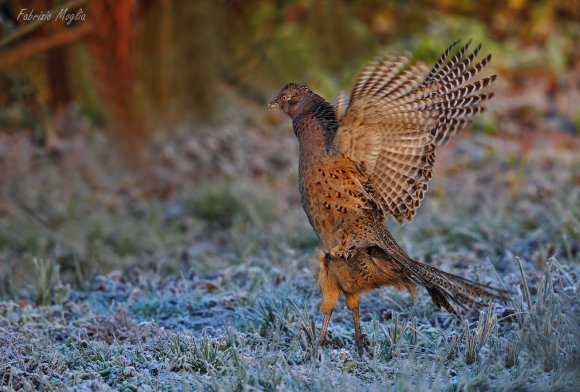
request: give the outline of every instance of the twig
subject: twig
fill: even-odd
[[[527,304],[528,306],[528,311],[531,310],[532,304],[529,290],[527,282],[525,278],[525,277],[522,264],[520,258],[516,256],[516,260],[518,264],[519,270],[521,275],[522,283],[523,286]]]
[[[492,271],[493,272],[497,282],[498,282],[502,289],[506,291],[507,292],[511,292],[507,288],[497,272],[497,271],[491,261],[490,261],[488,257],[486,260]]]
[[[89,21],[81,23],[77,26],[60,31],[48,36],[39,38],[15,47],[0,54],[0,68],[12,65],[22,60],[44,51],[73,42],[77,40],[91,31],[93,27]]]

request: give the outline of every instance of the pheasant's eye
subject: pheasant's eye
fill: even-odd
[[[285,94],[281,96],[282,100],[287,101],[289,100],[289,97]]]

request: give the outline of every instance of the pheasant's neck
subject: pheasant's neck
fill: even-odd
[[[338,124],[333,106],[318,96],[316,97],[320,99],[307,114],[293,119],[293,126],[300,145],[300,163],[318,161],[321,155],[330,153],[331,146],[338,128]]]
[[[320,156],[327,153],[326,142],[326,135],[324,130],[317,120],[312,116],[311,116],[301,118],[294,122],[294,128],[299,141],[300,161],[301,164],[319,161]]]

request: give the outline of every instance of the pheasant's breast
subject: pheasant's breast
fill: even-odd
[[[301,177],[304,195],[303,199],[304,207],[308,214],[320,240],[322,251],[329,251],[349,237],[348,229],[365,217],[370,211],[372,204],[358,175],[358,171],[352,161],[345,158],[322,157],[316,164],[309,164],[305,170],[301,170]]]

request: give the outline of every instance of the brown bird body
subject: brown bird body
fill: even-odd
[[[401,222],[412,218],[422,199],[432,173],[436,147],[446,141],[469,121],[470,116],[483,110],[480,104],[493,95],[476,93],[494,81],[495,76],[468,83],[490,61],[490,55],[472,66],[480,47],[467,54],[469,43],[451,57],[455,42],[443,54],[429,73],[421,66],[408,64],[408,57],[404,56],[373,63],[358,77],[349,100],[341,97],[334,107],[305,86],[293,83],[286,85],[268,107],[279,107],[291,117],[300,148],[299,181],[303,207],[318,237],[321,249],[319,283],[322,290],[321,311],[325,314],[320,341],[324,343],[329,320],[340,294],[344,293],[348,307],[353,313],[358,350],[363,352],[358,308],[360,293],[383,286],[393,286],[416,295],[415,283],[425,286],[436,305],[458,316],[450,302],[464,307],[466,303],[478,304],[477,297],[501,299],[503,292],[437,269],[412,259],[397,244],[385,224],[386,217],[391,216]]]

